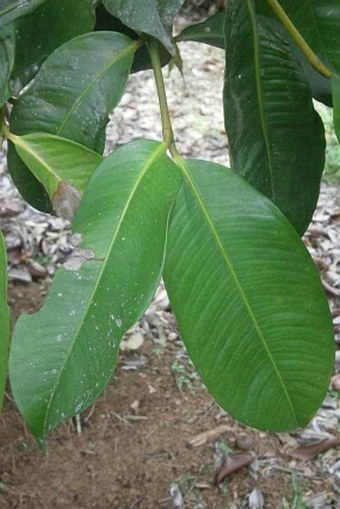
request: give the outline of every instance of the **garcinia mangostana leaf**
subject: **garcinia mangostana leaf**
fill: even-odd
[[[173,310],[187,350],[209,391],[221,406],[233,416],[248,425],[261,429],[276,431],[290,430],[307,424],[322,402],[328,388],[334,362],[334,342],[332,321],[324,291],[315,265],[303,243],[294,229],[273,203],[257,191],[239,176],[221,165],[203,161],[189,161],[181,165],[184,181],[175,203],[170,222],[165,267],[163,276]]]
[[[185,1],[183,0],[103,0],[104,7],[115,17],[120,19],[123,24],[136,31],[148,34],[158,39],[173,56],[175,56],[175,47],[172,36],[173,19]]]
[[[340,16],[340,2],[337,0],[302,0],[298,2],[294,0],[280,0],[280,4],[295,26],[309,45],[325,65],[334,69],[340,72],[340,40],[339,36]],[[263,0],[261,0],[255,4],[258,12],[262,12],[266,7]]]
[[[174,38],[176,42],[187,41],[194,41],[204,43],[224,49],[225,44],[224,37],[224,18],[225,16],[223,11],[219,11],[203,22],[191,25],[186,28]]]
[[[0,37],[0,108],[12,94],[9,86],[10,78],[14,63],[15,49],[15,32],[14,27],[9,27],[5,30],[2,30]]]
[[[11,23],[17,19],[28,14],[33,11],[41,4],[47,0],[0,0],[0,34],[4,25]]]
[[[75,212],[79,204],[80,196],[84,190],[91,175],[102,161],[103,156],[71,140],[46,133],[33,133],[28,135],[18,136],[9,133],[9,137],[21,158],[33,174],[45,188],[51,201],[56,215],[72,220]]]
[[[67,42],[53,52],[41,67],[32,84],[26,92],[22,94],[13,109],[11,117],[11,132],[21,135],[36,132],[46,132],[70,139],[100,153],[104,150],[105,129],[110,113],[118,103],[123,93],[138,42],[132,41],[124,35],[111,32],[94,32],[77,37]],[[41,186],[14,152],[14,148],[10,145],[8,159],[9,169],[16,186],[27,201],[37,208],[45,210],[46,197]]]
[[[283,31],[273,30],[272,20],[263,16],[256,16],[252,1],[241,2],[230,0],[227,5],[225,33],[226,41],[226,68],[224,94],[225,122],[234,169],[245,178],[257,189],[270,198],[282,211],[302,236],[309,223],[317,202],[325,157],[324,153],[325,145],[323,124],[313,105],[311,92],[305,80],[300,67],[292,56]]]
[[[3,237],[0,230],[0,410],[1,410],[5,388],[7,375],[8,353],[10,329],[10,318],[9,309],[7,303],[7,260],[6,249]]]
[[[340,143],[340,75],[335,73],[334,73],[331,78],[332,95],[333,101],[333,108],[334,128],[335,132]]]
[[[93,29],[95,21],[94,12],[88,0],[47,0],[29,15],[19,19],[15,24],[16,30],[16,53],[15,64],[11,78],[11,89],[16,96],[21,90],[37,72],[41,64],[50,54],[56,48],[60,46],[67,41],[81,34],[89,32]]]
[[[92,403],[102,391],[113,372],[122,335],[141,315],[149,304],[159,283],[163,266],[169,214],[181,182],[177,166],[166,155],[167,145],[145,139],[123,146],[108,156],[97,169],[89,181],[74,220],[73,229],[78,240],[82,240],[71,257],[57,273],[49,297],[41,310],[34,315],[20,317],[15,327],[10,356],[10,378],[13,395],[23,416],[36,438],[42,441],[50,429],[67,418],[82,411]]]

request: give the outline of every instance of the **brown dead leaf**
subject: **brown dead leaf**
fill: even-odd
[[[329,438],[325,438],[323,439],[308,445],[298,447],[289,453],[293,458],[299,459],[304,461],[311,460],[321,453],[333,447],[337,447],[340,443],[340,438],[336,437]]]
[[[230,426],[228,425],[221,425],[209,430],[198,434],[191,439],[186,443],[189,448],[194,447],[199,447],[203,445],[209,441],[210,440],[216,439],[218,437],[222,434],[230,430]]]
[[[78,189],[71,185],[61,182],[58,187],[58,189],[52,198],[53,207],[57,215],[62,218],[72,221],[72,220],[79,205],[81,195]]]
[[[234,453],[236,454],[230,454],[228,455],[224,464],[215,475],[215,480],[216,484],[220,484],[229,476],[237,472],[243,468],[247,466],[254,461],[255,455],[251,453],[238,453],[240,454]]]

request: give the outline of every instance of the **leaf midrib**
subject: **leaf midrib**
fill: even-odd
[[[47,420],[64,371],[67,367],[68,361],[73,351],[74,346],[81,332],[82,326],[88,313],[95,296],[104,271],[105,271],[107,265],[107,261],[110,257],[115,241],[118,236],[121,227],[135,193],[144,177],[155,160],[163,153],[165,154],[167,147],[164,143],[160,143],[160,144],[143,166],[129,194],[129,196],[119,220],[114,234],[108,248],[107,253],[103,262],[97,278],[97,281],[91,294],[88,300],[88,303],[82,315],[82,319],[80,322],[79,326],[74,335],[74,339],[69,346],[69,351],[61,368],[54,385],[54,390],[51,391],[49,402],[46,408],[45,416],[43,426],[43,436],[45,436],[47,431]],[[89,261],[84,263],[91,263],[90,259]]]
[[[65,127],[73,114],[77,109],[82,102],[85,97],[90,93],[94,86],[98,85],[98,81],[118,62],[130,53],[134,53],[138,45],[134,40],[128,46],[111,60],[95,75],[90,83],[85,87],[80,95],[66,115],[63,121],[60,125],[56,132],[57,135],[60,135],[62,131]]]
[[[225,262],[227,268],[231,274],[241,298],[258,335],[260,341],[273,367],[275,373],[279,381],[295,419],[297,422],[297,417],[289,394],[279,370],[269,349],[259,324],[249,302],[226,251],[210,216],[207,208],[187,168],[183,160],[180,165],[179,165],[197,202],[206,221],[209,230]]]

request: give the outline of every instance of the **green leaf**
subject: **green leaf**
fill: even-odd
[[[225,120],[230,150],[235,170],[276,204],[291,222],[299,233],[303,234],[310,221],[318,199],[320,183],[325,157],[324,153],[325,145],[323,125],[319,116],[314,109],[311,92],[296,61],[290,54],[288,42],[278,30],[274,30],[270,19],[255,15],[252,1],[242,2],[230,0],[227,7],[226,26],[226,69],[224,93]]]
[[[103,156],[79,144],[67,139],[44,133],[34,133],[22,136],[9,135],[19,155],[33,174],[45,188],[57,214],[71,221],[79,204],[80,194],[84,190],[90,177],[94,171],[103,160]]]
[[[96,32],[83,35],[69,41],[54,51],[42,66],[31,86],[19,99],[12,112],[11,119],[11,131],[18,135],[36,132],[45,132],[70,139],[100,153],[104,150],[105,130],[109,114],[118,103],[123,93],[137,45],[124,35],[110,32]],[[9,169],[14,181],[24,198],[37,208],[45,209],[43,189],[14,152],[14,148],[10,146],[8,160]]]
[[[272,202],[259,193],[235,173],[220,165],[202,161],[188,161],[183,167],[184,183],[174,206],[169,229],[164,279],[174,313],[187,350],[209,391],[221,406],[238,420],[256,428],[277,431],[290,430],[307,424],[320,405],[328,388],[334,361],[334,343],[332,322],[326,299],[317,270],[304,245],[294,229]]]
[[[96,10],[96,21],[95,30],[109,30],[125,34],[132,39],[139,39],[139,34],[122,23],[121,20],[113,16],[100,4]],[[138,48],[135,54],[135,57],[131,69],[131,73],[134,73],[143,70],[152,68],[149,52],[145,44]],[[164,46],[159,47],[161,62],[162,66],[166,65],[170,60],[171,56]]]
[[[0,29],[2,29],[4,25],[8,24],[33,11],[41,4],[47,0],[0,0]]]
[[[333,74],[331,78],[332,95],[333,101],[333,108],[334,128],[335,132],[340,143],[340,75],[336,74]]]
[[[0,231],[0,325],[1,323],[0,330],[0,410],[1,410],[5,388],[7,375],[8,352],[10,328],[10,320],[9,309],[7,305],[7,258],[5,245],[3,237]]]
[[[186,28],[179,34],[175,38],[176,42],[187,41],[194,41],[204,43],[224,49],[225,45],[224,36],[224,12],[219,11],[203,22],[191,25]]]
[[[146,33],[158,39],[173,56],[175,56],[175,46],[172,37],[172,25],[174,17],[177,13],[185,0],[103,0],[104,7],[114,16],[120,19],[123,24],[138,32]]]
[[[9,27],[7,30],[3,30],[0,37],[0,107],[6,102],[8,98],[12,95],[9,84],[10,78],[14,63],[15,49],[15,39],[14,28]]]
[[[177,167],[166,155],[167,146],[162,143],[142,140],[123,146],[106,158],[92,176],[83,196],[74,221],[74,231],[83,241],[71,258],[57,273],[49,296],[42,310],[36,314],[20,318],[14,330],[10,360],[10,377],[13,394],[21,412],[36,438],[42,441],[50,429],[65,419],[83,410],[92,403],[101,392],[112,375],[122,335],[142,314],[150,302],[159,282],[163,265],[168,219],[171,207],[180,185],[180,177]]]
[[[47,0],[30,15],[20,19],[16,23],[16,57],[14,69],[12,75],[12,90],[16,95],[23,88],[36,73],[41,64],[49,55],[55,49],[67,41],[83,33],[90,32],[93,28],[95,20],[94,14],[88,0]]]
[[[294,0],[280,0],[280,4],[303,37],[322,61],[326,65],[332,67],[340,72],[340,40],[339,36],[340,16],[340,5],[339,0],[302,0],[298,2]]]

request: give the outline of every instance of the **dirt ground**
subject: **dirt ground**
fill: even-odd
[[[262,433],[242,426],[226,415],[212,400],[205,390],[186,355],[176,331],[174,320],[161,293],[159,302],[152,307],[141,322],[137,331],[143,335],[144,341],[139,350],[123,352],[111,383],[96,404],[77,418],[62,425],[49,436],[45,453],[40,451],[25,426],[8,391],[0,421],[0,508],[83,508],[117,509],[188,508],[198,509],[267,508],[340,507],[334,479],[320,459],[306,462],[293,459],[289,453],[297,443],[293,435]],[[34,312],[41,304],[46,293],[46,284],[33,282],[28,285],[10,284],[9,299],[14,318],[21,312]],[[227,463],[249,458],[251,454],[251,463],[217,483],[216,476],[223,475],[223,466]],[[310,501],[310,505],[297,505],[302,495]],[[316,497],[320,498],[321,506],[315,503]],[[334,464],[334,449],[330,453]],[[297,480],[294,484],[294,472]]]

